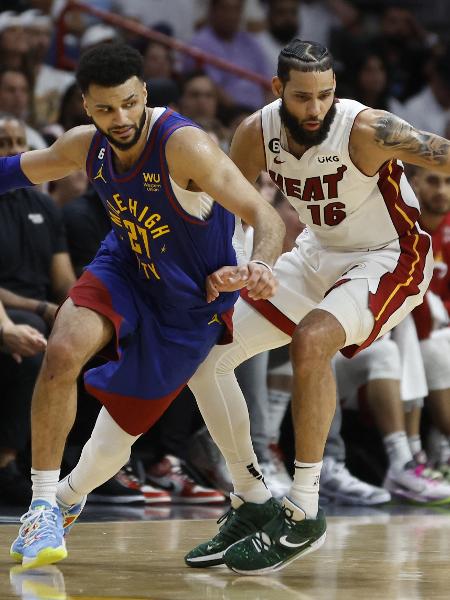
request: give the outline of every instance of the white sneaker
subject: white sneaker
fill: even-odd
[[[385,489],[372,485],[357,478],[348,471],[344,463],[338,462],[333,457],[324,457],[320,481],[320,496],[336,503],[365,506],[371,506],[385,503],[391,500],[390,492]]]
[[[391,492],[392,495],[421,504],[435,505],[446,504],[450,503],[450,484],[445,481],[442,474],[437,471],[430,468],[423,464],[418,464],[414,461],[409,461],[402,471],[396,472],[389,469],[384,482],[384,487]]]
[[[287,471],[283,463],[278,459],[272,462],[260,462],[259,465],[264,478],[265,483],[272,494],[275,498],[281,498],[287,495],[292,485],[292,480]]]

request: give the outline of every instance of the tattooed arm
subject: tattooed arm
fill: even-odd
[[[450,173],[450,141],[437,135],[422,131],[415,128],[404,120],[389,112],[368,109],[358,115],[350,140],[350,152],[352,159],[361,171],[369,175],[376,173],[383,163],[391,159],[396,158],[408,163],[441,172]]]

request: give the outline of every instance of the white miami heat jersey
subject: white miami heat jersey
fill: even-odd
[[[413,228],[420,212],[418,201],[404,174],[401,161],[392,160],[382,166],[374,176],[365,176],[353,163],[349,154],[349,138],[356,115],[368,108],[355,100],[341,99],[336,102],[336,114],[327,137],[321,144],[309,148],[300,159],[289,153],[285,129],[281,122],[279,111],[281,100],[277,100],[261,109],[261,117],[267,170],[273,180],[299,214],[300,220],[307,225],[321,244],[326,247],[341,247],[345,249],[366,249],[380,247],[406,233]]]

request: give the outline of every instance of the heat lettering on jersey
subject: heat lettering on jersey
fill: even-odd
[[[269,169],[269,174],[271,178],[277,186],[286,196],[298,199],[305,202],[310,202],[326,200],[337,199],[339,194],[338,185],[347,169],[347,165],[342,165],[333,173],[306,178],[302,189],[302,180],[286,177]],[[318,226],[324,225],[335,226],[342,222],[346,218],[345,205],[341,202],[331,202],[324,206],[312,204],[305,207],[310,211],[312,223]]]
[[[108,213],[113,225],[126,231],[130,246],[136,256],[140,270],[144,273],[147,279],[155,278],[159,280],[160,278],[154,262],[152,261],[150,241],[170,233],[170,227],[165,224],[160,224],[161,216],[159,213],[153,213],[147,205],[142,206],[137,199],[129,198],[127,202],[117,193],[112,196],[112,199],[107,201]]]
[[[307,178],[302,189],[302,180],[286,177],[271,170],[268,171],[271,178],[284,194],[307,202],[316,200],[317,201],[328,199],[338,198],[338,183],[342,180],[344,173],[347,169],[347,165],[343,165],[338,168],[336,172]]]

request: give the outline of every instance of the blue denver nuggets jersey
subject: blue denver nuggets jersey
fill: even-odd
[[[195,126],[192,122],[167,108],[154,123],[141,156],[136,163],[128,172],[117,174],[114,169],[112,150],[107,139],[99,132],[94,135],[88,154],[86,166],[88,176],[99,195],[111,220],[112,232],[105,238],[99,253],[106,252],[113,258],[117,258],[130,275],[132,285],[137,285],[142,293],[148,296],[157,310],[161,309],[165,314],[169,309],[203,311],[220,314],[233,306],[238,293],[222,293],[214,303],[207,305],[205,301],[205,281],[207,276],[222,266],[237,264],[232,243],[234,228],[234,215],[215,202],[211,214],[205,222],[185,212],[176,198],[170,182],[168,167],[165,156],[165,146],[171,134],[181,127]]]

